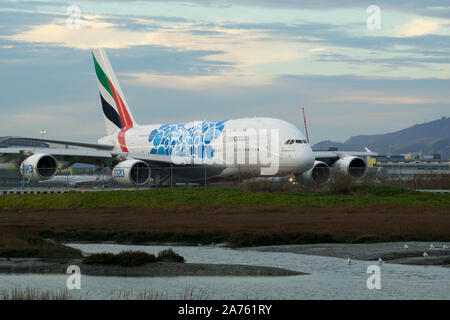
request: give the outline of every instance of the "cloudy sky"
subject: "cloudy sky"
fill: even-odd
[[[349,0],[341,1],[250,0],[122,1],[24,1],[0,0],[0,102],[1,120],[0,135],[18,135],[39,136],[39,130],[46,129],[48,138],[94,141],[106,131],[89,48],[105,47],[137,123],[144,124],[226,119],[259,116],[277,117],[292,122],[303,130],[301,107],[305,106],[312,143],[328,139],[342,142],[354,135],[383,133],[450,115],[450,5],[448,1],[426,0],[372,1]],[[366,12],[370,4],[380,7],[380,29],[367,27],[375,22],[373,12]],[[76,25],[73,4],[80,9],[79,30]]]

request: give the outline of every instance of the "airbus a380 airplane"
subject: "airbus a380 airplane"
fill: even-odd
[[[366,163],[360,156],[373,154],[368,152],[322,151],[313,151],[300,130],[288,122],[273,118],[250,118],[216,121],[198,121],[183,123],[148,125],[138,125],[135,121],[104,50],[95,48],[92,53],[106,127],[106,136],[99,139],[97,144],[68,141],[33,138],[28,139],[79,147],[83,148],[0,148],[3,162],[14,162],[20,165],[20,172],[25,178],[35,181],[49,180],[57,174],[58,161],[68,168],[75,163],[85,163],[111,167],[113,180],[123,185],[134,186],[146,184],[155,171],[152,167],[165,168],[174,174],[174,178],[185,180],[203,180],[206,172],[208,177],[231,177],[245,173],[254,173],[257,169],[261,175],[281,176],[291,174],[318,183],[322,183],[328,180],[330,175],[330,167],[334,167],[357,178],[362,177],[366,171]]]

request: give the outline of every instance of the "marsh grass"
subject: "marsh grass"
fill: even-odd
[[[334,172],[333,172],[331,176],[331,180],[328,185],[329,191],[329,192],[337,194],[350,194],[352,191],[353,184],[353,180],[351,176],[347,174],[342,173],[338,171]]]
[[[169,248],[170,249],[166,249],[159,252],[156,258],[158,260],[156,261],[173,262],[177,262],[181,263],[185,262],[185,261],[184,257],[180,256],[180,255],[173,251],[173,249]]]
[[[3,300],[69,300],[70,298],[69,294],[67,290],[54,291],[46,290],[42,290],[38,288],[23,288],[18,287],[10,289],[2,289],[0,292],[0,299]]]
[[[176,253],[171,249],[166,249],[159,252],[157,256],[141,251],[123,251],[119,253],[115,254],[111,253],[100,253],[92,254],[84,258],[82,262],[86,264],[115,265],[125,267],[131,267],[140,266],[148,263],[163,262],[177,262],[182,263],[186,260],[184,258]]]
[[[36,232],[28,230],[13,228],[2,228],[0,234],[0,257],[7,258],[39,258],[48,261],[57,261],[64,262],[76,258],[81,258],[82,256],[81,251],[50,240],[44,239]]]
[[[192,288],[190,287],[186,287],[185,290],[183,298],[183,300],[210,300],[212,297],[212,293],[211,293],[206,290],[201,288],[199,289]]]
[[[123,290],[118,292],[111,292],[111,300],[209,300],[213,298],[213,294],[207,290],[202,288],[194,288],[187,286],[182,294],[171,296],[165,291],[151,290],[152,289],[144,290],[140,291],[136,293],[127,290]]]
[[[419,175],[414,175],[412,178],[404,180],[400,179],[392,180],[384,182],[384,185],[388,185],[414,189],[450,189],[450,174],[423,174]]]
[[[183,293],[171,297],[166,291],[151,290],[151,289],[135,292],[127,290],[110,291],[108,300],[209,300],[213,298],[212,293],[205,289],[201,288],[186,287]],[[70,300],[75,299],[69,294],[69,290],[58,290],[54,291],[28,287],[27,288],[15,287],[17,288],[5,289],[0,289],[0,300]],[[82,295],[76,299],[83,299]]]

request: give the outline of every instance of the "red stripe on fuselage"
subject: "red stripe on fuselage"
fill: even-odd
[[[123,126],[124,125],[123,129],[119,132],[118,137],[119,144],[122,151],[124,152],[128,152],[128,149],[127,149],[125,136],[127,131],[132,128],[133,128],[133,123],[127,109],[124,104],[120,96],[113,85],[109,79],[108,80],[109,84],[120,116]]]
[[[118,135],[118,139],[120,147],[123,152],[128,152],[128,150],[126,144],[125,138],[126,132],[129,128],[125,129],[125,128],[119,132]]]

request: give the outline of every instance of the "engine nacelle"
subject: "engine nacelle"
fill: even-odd
[[[36,154],[31,156],[30,156],[23,161],[20,166],[20,171],[23,177],[33,181],[40,181],[47,180],[52,178],[56,175],[57,171],[57,161],[52,155],[48,154]]]
[[[150,178],[150,169],[148,165],[144,161],[133,159],[129,159],[119,163],[113,168],[112,173],[112,179],[116,182],[122,185],[127,186],[139,186],[147,184]]]
[[[345,157],[340,159],[333,163],[333,167],[338,169],[341,173],[348,174],[354,178],[361,178],[366,174],[367,168],[366,162],[361,158],[354,156],[347,156]]]
[[[307,171],[302,174],[302,178],[303,178],[305,182],[313,182],[318,185],[325,184],[323,183],[329,182],[328,181],[330,177],[330,170],[329,166],[325,163],[321,161],[315,161],[313,167]]]

